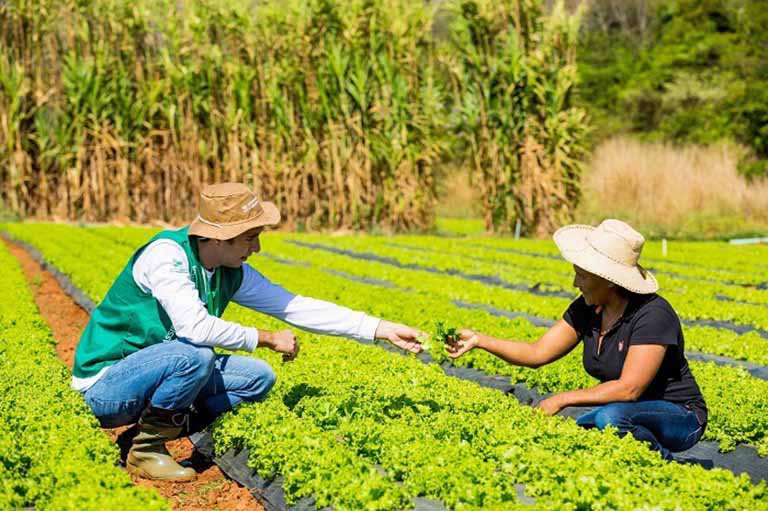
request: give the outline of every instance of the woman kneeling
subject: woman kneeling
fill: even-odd
[[[701,438],[707,423],[707,407],[685,357],[683,334],[678,316],[668,302],[656,293],[658,285],[654,277],[637,264],[645,239],[627,224],[616,220],[606,220],[597,227],[574,225],[559,229],[553,237],[564,258],[573,264],[575,273],[574,285],[581,293],[556,324],[535,343],[513,342],[498,339],[470,330],[461,330],[458,343],[445,346],[451,357],[457,358],[476,346],[512,364],[536,368],[562,358],[581,341],[583,345],[583,364],[586,372],[602,382],[594,387],[556,394],[538,403],[546,414],[555,414],[570,406],[599,406],[578,418],[577,423],[585,428],[614,426],[621,436],[630,433],[639,440],[647,442],[666,459],[671,459],[671,453],[689,449]]]

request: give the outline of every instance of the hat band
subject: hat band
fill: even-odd
[[[617,260],[614,256],[602,250],[587,237],[586,240],[590,247],[600,254],[606,257],[612,261],[623,266],[630,267],[635,267],[638,265],[637,261],[637,257],[635,257],[635,261],[632,265],[620,260]]]
[[[251,222],[258,219],[260,215],[256,215],[256,216],[239,221],[226,223],[222,224],[212,222],[207,220],[198,214],[197,216],[197,220],[208,225],[218,228],[223,228],[231,226],[234,226],[246,223]]]
[[[208,221],[202,217],[203,216],[197,215],[197,220],[208,225],[218,228],[223,228],[223,225]]]
[[[648,271],[644,268],[637,262],[631,265],[621,261],[616,260],[615,258],[608,254],[604,252],[597,247],[587,238],[588,245],[595,250],[595,251],[611,260],[613,262],[621,265],[628,268],[634,268],[638,270],[643,280],[647,280]]]

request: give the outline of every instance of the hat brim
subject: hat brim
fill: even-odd
[[[211,239],[226,240],[231,239],[247,231],[259,227],[278,225],[281,219],[281,215],[276,205],[271,202],[260,202],[263,210],[259,216],[242,222],[225,224],[214,224],[205,222],[198,216],[190,225],[188,234],[199,236]]]
[[[593,274],[597,275],[634,293],[643,294],[655,293],[659,288],[658,282],[651,273],[637,266],[628,266],[617,262],[602,254],[592,247],[587,240],[587,235],[596,228],[586,225],[570,225],[556,230],[553,238],[563,257],[569,262]]]

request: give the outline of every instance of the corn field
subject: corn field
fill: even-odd
[[[224,180],[244,181],[280,207],[290,227],[310,229],[331,228],[425,230],[433,226],[437,181],[442,163],[457,162],[468,167],[482,195],[487,229],[506,230],[520,219],[526,233],[544,233],[566,220],[579,198],[579,179],[586,125],[583,113],[570,104],[574,84],[577,19],[557,7],[547,14],[535,0],[448,0],[434,4],[403,0],[165,0],[128,2],[113,0],[10,0],[0,3],[0,187],[5,209],[18,216],[93,221],[119,220],[180,222],[192,218],[201,185]]]

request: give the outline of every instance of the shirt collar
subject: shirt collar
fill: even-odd
[[[624,312],[618,322],[625,322],[631,320],[634,315],[640,308],[651,300],[656,297],[656,293],[646,294],[629,293],[628,303]]]

